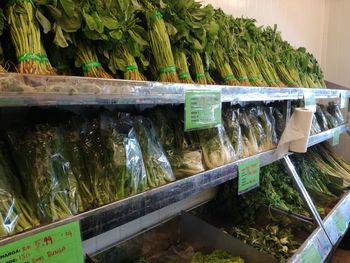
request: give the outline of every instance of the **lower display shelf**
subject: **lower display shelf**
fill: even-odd
[[[52,224],[46,225],[0,241],[0,246],[4,244],[23,237],[75,220],[80,221],[82,236],[82,240],[87,240],[113,229],[123,225],[129,222],[175,203],[217,186],[233,179],[237,177],[237,170],[238,164],[253,159],[259,158],[261,167],[272,163],[278,160],[273,149],[248,158],[214,169],[165,185],[113,203],[69,218]],[[346,221],[346,229],[347,225],[350,220],[350,213],[345,209],[350,206],[350,195],[346,195],[333,211],[325,220],[326,225],[329,224],[335,229],[333,225],[339,225],[339,211],[342,219],[340,222]],[[343,133],[349,130],[349,125],[347,124],[336,128],[310,137],[309,142],[309,147],[332,138],[335,132]],[[308,239],[309,244],[315,244],[314,240],[319,240],[320,245],[317,245],[324,255],[329,254],[329,248],[328,244],[322,244],[322,240],[327,241],[326,234],[321,230],[317,230]],[[338,241],[345,230],[339,235],[334,235],[334,243]],[[309,247],[306,243],[303,250]],[[302,254],[302,249],[296,254]]]

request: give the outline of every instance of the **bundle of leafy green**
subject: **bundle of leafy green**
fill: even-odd
[[[18,170],[20,180],[26,183],[24,196],[39,210],[39,216],[42,222],[50,222],[68,217],[79,212],[81,203],[78,191],[78,183],[75,177],[65,154],[63,147],[63,136],[58,128],[49,124],[39,124],[34,127],[17,128],[8,131],[7,136],[11,146],[14,160]]]
[[[207,255],[205,255],[199,252],[195,253],[193,257],[192,258],[190,263],[242,263],[246,262],[241,258],[236,256],[233,256],[228,253],[224,251],[218,250],[216,250],[211,253]]]
[[[199,141],[194,132],[184,132],[183,114],[181,114],[181,109],[168,107],[156,107],[148,112],[147,114],[152,121],[170,163],[175,176],[178,179],[203,172],[205,169],[202,162],[202,153],[199,146]]]
[[[327,108],[327,110],[337,121],[339,126],[340,125],[345,123],[344,117],[341,111],[339,104],[333,102],[329,102],[329,104]]]
[[[222,166],[229,163],[234,162],[237,158],[236,154],[232,145],[226,133],[224,126],[220,124],[220,126],[213,128],[206,129],[197,131],[199,138],[200,144],[203,154],[205,164],[207,168],[211,169]]]
[[[155,73],[154,75],[158,76],[156,79],[162,82],[180,82],[178,76],[168,31],[168,28],[163,18],[162,9],[165,5],[164,1],[150,0],[143,0],[142,5],[143,13],[146,19],[147,23],[147,29],[149,42],[154,63],[154,69]]]
[[[9,30],[13,45],[14,45],[18,63],[17,68],[18,73],[32,74],[51,75],[56,74],[48,58],[43,44],[41,31],[39,26],[42,16],[38,8],[36,1],[29,1],[15,0],[13,1],[6,1],[6,20],[9,27]]]
[[[133,125],[136,135],[136,136],[139,141],[141,148],[143,160],[146,168],[147,178],[147,186],[150,188],[154,188],[166,184],[175,180],[171,166],[167,158],[163,148],[151,121],[147,118],[140,116],[136,116],[133,121]]]
[[[39,225],[39,222],[36,211],[27,202],[22,195],[22,186],[19,182],[11,166],[11,162],[7,156],[7,152],[5,148],[4,143],[0,141],[0,214],[0,238],[15,234],[32,228]]]

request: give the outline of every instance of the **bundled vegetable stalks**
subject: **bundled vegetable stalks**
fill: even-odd
[[[219,127],[202,130],[198,131],[198,135],[200,140],[201,150],[202,148],[205,163],[208,168],[211,169],[225,165],[234,161],[238,158],[237,157],[228,137],[227,137],[224,126],[220,125]]]
[[[33,209],[21,195],[22,191],[21,186],[14,173],[10,166],[10,162],[6,156],[3,142],[0,142],[0,214],[0,238],[24,231],[39,225],[39,221],[35,212]]]
[[[64,75],[68,76],[72,75],[73,50],[72,47],[62,48],[55,46],[57,45],[52,45],[52,46],[49,50],[49,54],[50,60],[52,63],[58,74],[59,75]]]
[[[273,110],[273,116],[275,119],[276,123],[275,128],[276,126],[276,132],[278,140],[282,135],[284,131],[286,124],[285,119],[283,115],[279,110],[278,108],[274,107]]]
[[[165,154],[162,146],[158,138],[151,122],[149,119],[142,117],[135,117],[133,124],[136,135],[139,141],[141,147],[143,159],[145,164],[147,176],[147,184],[149,188],[154,188],[166,184],[175,180],[171,166]]]
[[[76,49],[76,58],[75,65],[79,68],[81,67],[83,70],[84,76],[88,77],[99,78],[112,78],[104,69],[98,59],[94,46],[90,46],[92,45],[85,42],[85,43],[78,41],[75,43]]]
[[[157,108],[150,111],[149,115],[153,122],[157,133],[171,165],[175,176],[178,179],[205,171],[202,161],[202,155],[197,138],[194,138],[194,132],[184,132],[183,129],[184,126],[182,117],[174,109],[166,108]]]
[[[195,52],[191,52],[192,70],[195,77],[194,78],[196,83],[199,84],[203,84],[203,85],[207,84],[207,77],[206,77],[202,59],[199,53],[200,52],[193,51]]]
[[[6,16],[12,41],[15,47],[16,53],[18,59],[17,72],[20,73],[31,74],[54,75],[55,71],[49,61],[41,40],[41,34],[36,16],[36,8],[33,2],[31,1],[13,0],[15,1],[8,1],[6,5]]]
[[[70,167],[62,147],[63,143],[63,139],[58,128],[51,127],[47,124],[37,125],[33,130],[27,129],[25,131],[15,130],[8,132],[8,137],[13,151],[14,159],[18,168],[21,180],[27,182],[25,190],[26,197],[38,208],[40,216],[43,222],[50,222],[68,217],[77,213],[80,211],[81,201],[78,192],[78,183]]]
[[[345,122],[344,117],[341,111],[339,104],[337,104],[333,102],[329,102],[329,104],[327,108],[327,110],[337,121],[338,125],[344,124]]]
[[[148,31],[148,35],[151,48],[157,69],[159,73],[159,80],[162,82],[180,82],[177,73],[174,59],[172,51],[169,37],[165,23],[163,19],[163,15],[153,5],[150,0],[143,1],[146,10],[146,14]]]
[[[224,49],[218,46],[217,46],[213,56],[213,60],[220,75],[225,84],[232,85],[239,85],[239,83],[236,79],[234,75],[228,62],[227,56],[224,51]]]
[[[176,48],[174,48],[174,55],[175,65],[176,65],[180,81],[183,83],[194,83],[191,76],[189,72],[186,54],[182,51]]]

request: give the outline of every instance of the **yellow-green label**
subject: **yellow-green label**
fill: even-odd
[[[348,108],[349,100],[349,98],[347,94],[349,92],[345,91],[342,91],[340,94],[340,107],[343,108]]]
[[[304,263],[322,263],[323,261],[319,252],[315,246],[316,245],[312,244],[310,246],[305,249],[301,256],[301,262]]]
[[[332,217],[334,223],[340,235],[343,235],[345,232],[347,228],[347,222],[346,222],[344,217],[340,211],[335,211],[335,212]]]
[[[315,94],[314,92],[310,90],[311,91],[304,91],[304,102],[305,108],[311,110],[316,111],[316,101]]]
[[[242,194],[247,192],[259,186],[260,184],[260,160],[261,159],[258,158],[250,160],[240,163],[238,168],[239,172],[238,183],[238,194]]]
[[[339,144],[340,138],[340,130],[338,129],[334,131],[332,141],[332,146],[335,146]]]
[[[38,263],[42,262],[47,263],[83,263],[84,261],[82,245],[79,222],[73,222],[68,224],[56,227],[24,238],[2,246],[0,246],[0,262],[8,263],[12,262],[21,263]]]
[[[221,124],[221,113],[222,109],[221,104],[221,90],[208,90],[194,91],[190,90],[185,92],[185,131],[190,130],[210,128],[217,126]]]

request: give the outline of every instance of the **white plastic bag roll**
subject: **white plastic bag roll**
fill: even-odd
[[[299,153],[303,153],[307,151],[308,142],[311,128],[314,111],[309,109],[301,108],[296,108],[291,118],[288,122],[284,131],[282,135],[276,151],[277,156],[279,157],[283,156],[288,153],[288,151],[298,152]]]

